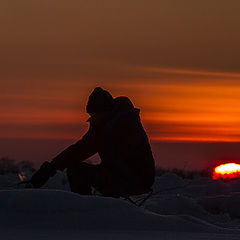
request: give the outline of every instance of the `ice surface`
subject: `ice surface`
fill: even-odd
[[[46,184],[43,189],[36,190],[32,189],[24,189],[23,186],[11,187],[19,179],[14,175],[0,175],[0,221],[1,233],[4,239],[93,239],[212,239],[239,239],[240,229],[240,193],[238,193],[239,180],[227,182],[215,181],[205,178],[198,178],[191,180],[185,180],[173,174],[165,174],[160,177],[156,177],[153,196],[145,202],[144,206],[139,208],[121,199],[106,198],[99,196],[82,196],[70,192],[65,173],[59,173]]]

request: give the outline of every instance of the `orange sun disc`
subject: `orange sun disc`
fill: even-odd
[[[227,179],[231,179],[240,177],[240,164],[232,163],[225,163],[227,164],[223,164],[216,167],[213,172],[212,179],[220,179],[218,178]]]

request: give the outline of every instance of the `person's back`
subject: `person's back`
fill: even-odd
[[[102,160],[101,165],[109,169],[125,180],[130,189],[127,191],[140,191],[151,186],[154,180],[154,161],[151,150],[146,133],[142,126],[139,115],[139,109],[136,109],[127,97],[119,97],[114,100],[114,105],[108,120],[102,130],[96,134],[96,138],[99,143],[98,152]]]
[[[139,194],[150,188],[154,180],[154,161],[146,133],[142,126],[139,114],[139,109],[136,109],[127,97],[118,97],[114,99],[108,92],[96,87],[89,98],[87,106],[87,111],[90,115],[89,121],[90,125],[89,131],[75,144],[70,146],[57,156],[53,160],[45,169],[51,169],[51,175],[57,170],[68,169],[68,175],[72,191],[82,194],[89,194],[91,186],[96,188],[105,195],[121,195],[122,193],[133,194]],[[101,164],[96,166],[88,164],[82,162],[97,152],[101,159]],[[38,187],[42,184],[37,184],[41,176],[38,172],[32,178],[33,185]]]

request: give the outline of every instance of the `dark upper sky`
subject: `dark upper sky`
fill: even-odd
[[[184,0],[180,1],[176,0],[141,0],[119,1],[106,0],[100,1],[72,1],[53,0],[43,1],[37,0],[33,1],[29,0],[1,1],[0,5],[1,21],[0,25],[1,33],[1,63],[7,64],[80,64],[87,61],[91,63],[101,61],[113,61],[119,64],[182,68],[194,68],[215,71],[239,72],[239,40],[240,36],[239,27],[240,18],[239,14],[240,4],[239,0],[208,0],[198,1]]]

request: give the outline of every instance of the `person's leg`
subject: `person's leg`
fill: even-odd
[[[140,184],[134,184],[131,180],[121,176],[122,175],[115,172],[100,165],[94,165],[88,164],[83,162],[76,166],[67,169],[67,174],[71,191],[83,195],[91,195],[91,188],[94,187],[98,191],[104,196],[115,197],[119,197],[125,194],[133,194],[137,191],[138,193],[139,189],[136,187]]]
[[[67,174],[71,191],[83,195],[91,195],[91,188],[94,184],[96,178],[97,172],[97,166],[85,163],[80,163],[79,165],[71,167],[67,169]]]
[[[126,183],[125,185],[123,179],[118,173],[117,173],[111,169],[104,167],[101,164],[97,166],[97,171],[96,178],[93,182],[93,187],[104,196],[109,197],[113,197],[117,198],[121,196],[124,191]]]

